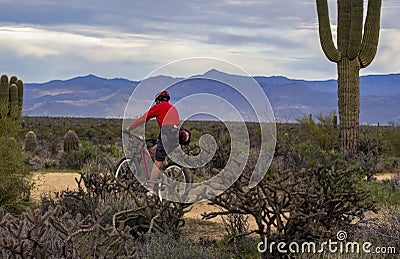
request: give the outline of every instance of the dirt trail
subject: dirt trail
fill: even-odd
[[[78,173],[64,172],[53,172],[49,173],[45,172],[34,172],[32,178],[34,182],[34,187],[31,194],[33,199],[39,199],[41,195],[47,195],[54,196],[55,192],[67,189],[72,190],[77,189],[77,184],[75,178],[79,179],[80,175]]]

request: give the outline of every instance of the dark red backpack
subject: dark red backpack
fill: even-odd
[[[190,131],[185,128],[181,127],[180,126],[179,133],[179,144],[182,145],[188,145],[190,143],[191,135]]]

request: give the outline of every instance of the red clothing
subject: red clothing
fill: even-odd
[[[144,114],[132,123],[128,128],[128,130],[131,130],[143,124],[152,118],[156,118],[159,127],[167,125],[179,125],[180,123],[179,115],[177,110],[174,106],[169,103],[164,101],[157,104],[151,107],[149,111]]]

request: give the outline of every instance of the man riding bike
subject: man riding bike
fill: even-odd
[[[154,162],[150,178],[150,183],[154,183],[159,176],[159,171],[162,166],[163,165],[168,153],[172,152],[179,144],[178,139],[178,134],[180,122],[178,110],[173,105],[169,103],[170,97],[169,93],[167,91],[163,91],[156,94],[155,99],[155,104],[145,113],[127,127],[127,132],[145,123],[152,118],[156,118],[160,131],[157,141],[157,143],[153,150],[155,149]],[[157,188],[155,184],[153,189]]]

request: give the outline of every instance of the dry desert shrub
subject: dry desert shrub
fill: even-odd
[[[97,161],[89,164],[81,171],[81,178],[77,180],[78,190],[74,191],[68,190],[61,191],[55,199],[43,197],[41,207],[33,210],[28,208],[18,217],[13,216],[2,209],[0,211],[0,254],[2,258],[50,258],[97,258],[136,257],[138,250],[138,242],[148,241],[157,233],[175,239],[179,237],[180,231],[184,224],[183,216],[187,205],[165,201],[161,202],[156,196],[148,197],[144,188],[137,182],[135,178],[121,182],[114,178],[108,166]]]

